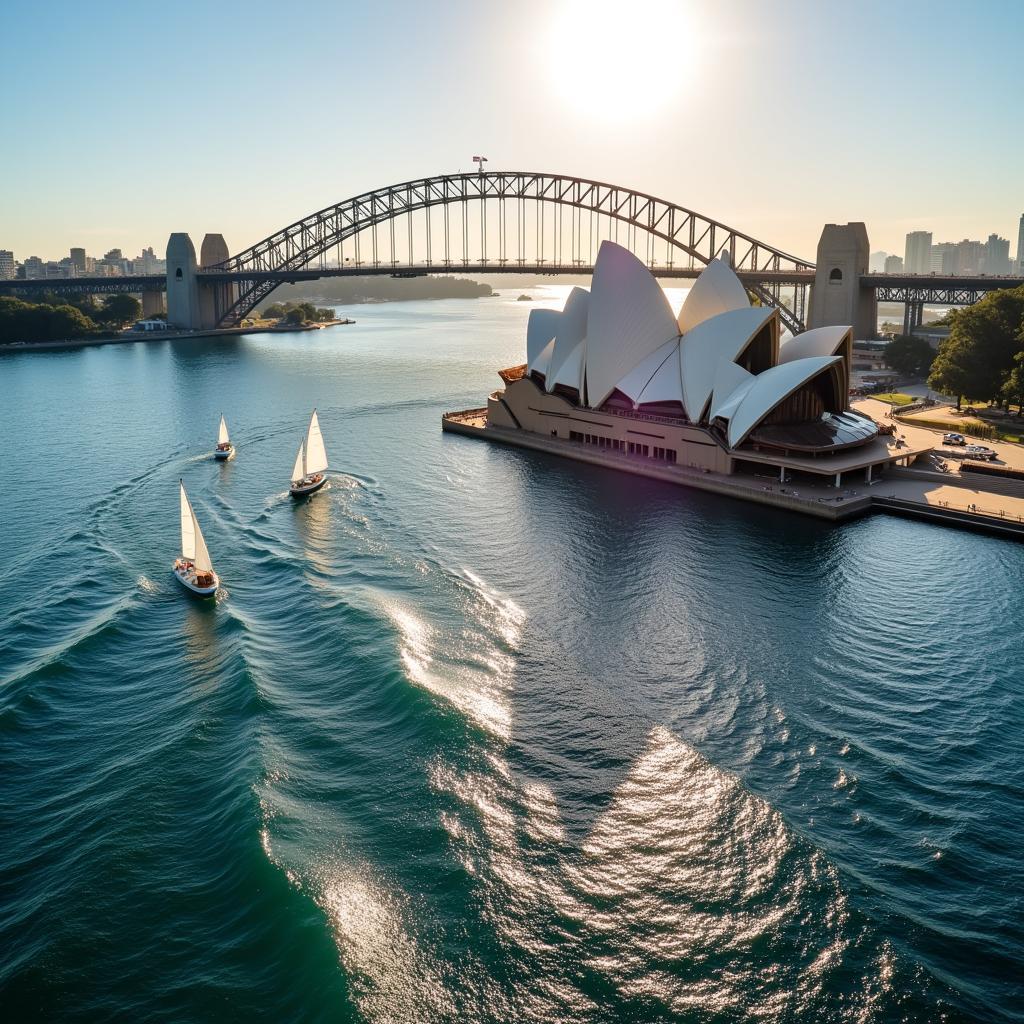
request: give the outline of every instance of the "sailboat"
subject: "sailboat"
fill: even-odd
[[[234,457],[235,453],[235,449],[230,440],[228,430],[224,416],[222,415],[220,421],[218,435],[218,442],[214,452],[214,456],[217,460],[226,461]]]
[[[294,497],[302,497],[310,494],[321,488],[326,481],[325,471],[328,467],[328,461],[323,439],[318,420],[316,408],[314,408],[305,437],[301,442],[291,477],[290,493]]]
[[[212,596],[219,587],[219,578],[213,570],[208,550],[193,509],[186,492],[183,483],[179,480],[180,494],[181,537],[181,555],[175,560],[173,571],[179,582],[189,590],[201,596]]]

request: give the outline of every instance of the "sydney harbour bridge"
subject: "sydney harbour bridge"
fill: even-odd
[[[762,302],[778,307],[784,324],[793,332],[831,322],[854,323],[858,338],[873,335],[878,298],[906,303],[905,329],[920,323],[924,302],[956,305],[974,303],[985,291],[1016,286],[1022,279],[867,274],[868,238],[864,224],[827,225],[815,261],[797,257],[684,206],[624,187],[569,175],[488,170],[426,177],[366,192],[310,214],[232,256],[221,235],[206,235],[198,259],[188,234],[172,234],[167,249],[167,275],[111,278],[79,278],[0,282],[0,294],[132,292],[142,294],[146,312],[163,306],[161,292],[167,291],[168,320],[180,327],[201,330],[236,326],[279,285],[320,278],[382,274],[404,277],[432,274],[474,274],[589,275],[601,241],[609,239],[632,250],[659,278],[693,278],[715,257],[727,259],[751,293]]]

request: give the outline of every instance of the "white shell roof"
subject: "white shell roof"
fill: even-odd
[[[848,338],[852,344],[852,328],[848,326],[825,326],[806,331],[798,335],[791,335],[780,342],[779,362],[780,364],[807,357],[833,355],[839,353]]]
[[[556,384],[560,384],[577,389],[582,399],[584,386],[586,351],[586,340],[580,342],[564,360],[557,370],[552,369],[551,373],[546,377],[546,385],[548,392],[553,391]],[[557,339],[550,344],[557,346]],[[556,357],[552,356],[552,366]]]
[[[544,347],[533,361],[527,364],[527,373],[536,371],[547,376],[556,340],[552,339]]]
[[[583,369],[583,347],[586,334],[589,294],[584,288],[574,287],[570,293],[558,321],[546,390],[551,391],[556,383],[578,388],[582,395]]]
[[[707,319],[682,337],[680,344],[681,352],[680,364],[685,411],[692,422],[699,422],[712,394],[716,370],[721,361],[733,362],[739,357],[755,335],[778,313],[772,307],[752,307],[748,304],[744,308],[730,310]]]
[[[556,310],[538,308],[530,311],[527,328],[527,364],[531,369],[536,359],[547,344],[555,337],[560,319],[562,314]]]
[[[634,367],[631,371],[616,384],[617,389],[633,400],[634,404],[638,404],[641,394],[665,362],[674,353],[678,353],[678,337],[673,337]],[[675,365],[678,367],[678,357]]]
[[[684,334],[710,318],[727,311],[750,307],[750,302],[746,290],[732,269],[722,259],[716,258],[708,263],[694,283],[685,299],[678,318],[678,331]]]
[[[677,401],[682,403],[683,399],[680,370],[680,347],[677,342],[672,347],[668,356],[656,372],[639,397],[637,404],[656,403]]]
[[[756,378],[742,367],[732,361],[722,361],[715,370],[712,400],[709,415],[709,421],[719,417],[728,419],[742,397]]]
[[[728,431],[728,443],[731,448],[737,447],[758,424],[766,416],[787,397],[806,383],[833,365],[841,365],[843,361],[841,356],[819,356],[799,359],[773,367],[757,375],[730,417]]]
[[[589,402],[595,408],[601,405],[624,376],[678,333],[668,300],[652,274],[631,252],[609,241],[604,241],[599,250],[593,273],[588,315],[586,372]]]

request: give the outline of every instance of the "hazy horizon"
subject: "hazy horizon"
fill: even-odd
[[[1024,140],[1019,130],[1019,52],[1024,6],[994,0],[978,5],[969,18],[953,3],[810,5],[791,0],[628,4],[523,3],[508,5],[381,3],[372,7],[314,2],[298,5],[286,18],[269,2],[137,7],[115,2],[39,8],[19,0],[7,5],[0,51],[18,100],[9,106],[0,248],[56,260],[78,245],[97,256],[117,246],[129,257],[152,245],[160,256],[171,231],[221,232],[234,252],[315,210],[370,189],[426,175],[470,169],[472,153],[489,156],[488,170],[532,170],[581,175],[642,190],[700,211],[781,249],[812,260],[823,223],[865,220],[873,250],[902,254],[907,230],[929,229],[937,242],[1001,234],[1016,252],[1018,218],[1024,210]]]

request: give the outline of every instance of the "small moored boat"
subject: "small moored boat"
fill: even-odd
[[[224,416],[222,415],[220,420],[217,445],[214,451],[214,456],[217,460],[226,461],[234,457],[235,453],[235,449],[230,440],[228,430]]]
[[[322,487],[326,481],[325,471],[328,467],[328,461],[323,439],[318,420],[316,408],[314,408],[306,434],[300,445],[292,473],[290,492],[293,497],[302,497],[311,494]]]
[[[213,569],[208,550],[193,509],[182,482],[179,480],[180,494],[181,538],[181,555],[174,561],[173,572],[180,583],[190,591],[200,596],[213,596],[219,587],[219,578]]]

